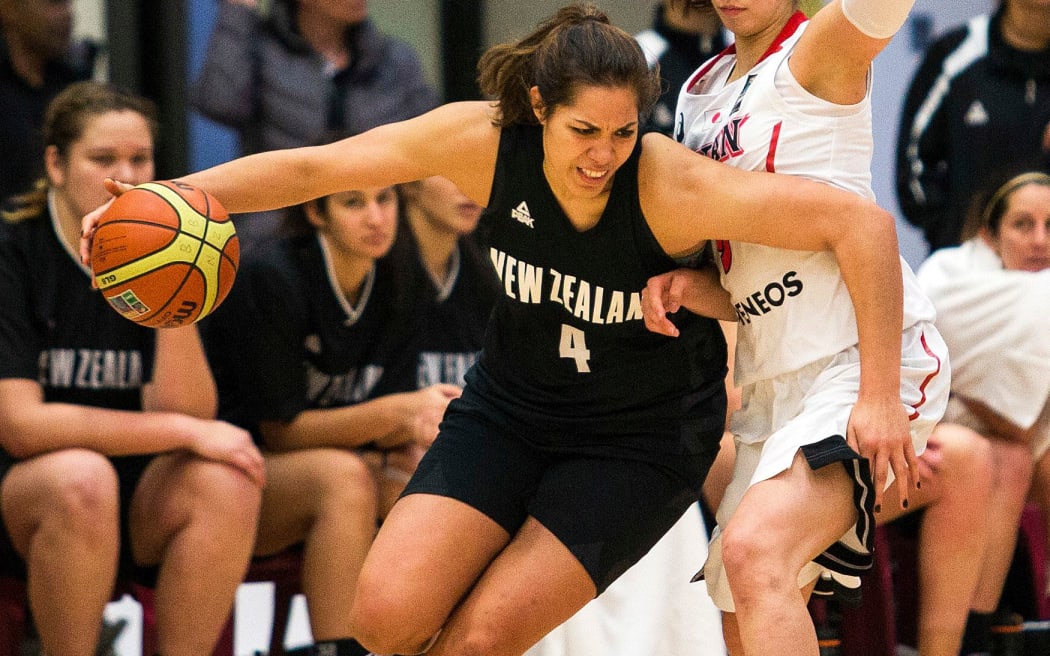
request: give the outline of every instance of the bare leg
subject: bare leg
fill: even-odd
[[[253,547],[261,497],[260,490],[246,476],[227,466],[201,460],[185,454],[158,456],[146,471],[133,498],[131,506],[131,530],[132,550],[137,562],[160,565],[155,598],[155,606],[159,652],[165,656],[197,656],[211,652],[232,608],[235,592],[246,571]]]
[[[4,480],[0,500],[4,521],[16,547],[27,561],[29,598],[44,652],[66,656],[90,656],[94,654],[104,608],[112,593],[119,550],[118,492],[115,472],[106,458],[94,452],[71,449],[34,457],[14,466]]]
[[[414,654],[423,649],[443,627],[454,610],[492,561],[509,541],[509,536],[498,524],[468,505],[446,497],[415,493],[396,503],[380,529],[361,571],[351,614],[352,636],[377,654]]]
[[[489,656],[519,655],[595,596],[595,587],[580,563],[552,534],[535,520],[529,519],[512,541],[500,526],[473,508],[452,499],[416,493],[398,502],[382,527],[361,573],[353,614],[356,637],[363,644],[377,653],[416,654],[437,637],[427,656],[482,654]]]
[[[492,563],[464,601],[454,612],[428,656],[449,656],[467,654],[494,656],[519,656],[555,628],[567,620],[596,595],[594,584],[582,565],[556,537],[537,521],[530,518],[515,537]]]
[[[1045,524],[1044,530],[1049,541],[1050,539],[1050,455],[1044,455],[1036,465],[1036,469],[1033,480],[1033,488],[1030,493],[1030,499],[1040,507]],[[1043,595],[1050,595],[1050,562],[1048,560]],[[1050,556],[1050,542],[1046,546],[1046,552]]]
[[[997,609],[1004,583],[1010,567],[1015,549],[1020,519],[1030,486],[1033,469],[1029,447],[992,438],[990,442],[993,451],[995,480],[993,484],[989,510],[986,516],[985,531],[987,548],[981,569],[982,574],[974,599],[974,610],[983,613],[992,613]]]
[[[376,486],[370,469],[354,452],[336,449],[310,449],[266,456],[267,484],[264,490],[256,549],[256,555],[268,555],[304,541],[302,584],[308,605],[311,630],[315,640],[329,640],[352,637],[349,614],[359,571],[376,532],[377,514]]]
[[[888,522],[921,507],[926,508],[919,537],[918,559],[919,587],[918,650],[924,656],[957,656],[961,646],[967,618],[979,580],[987,536],[968,518],[983,518],[987,512],[993,474],[991,447],[984,438],[960,426],[941,424],[932,434],[926,451],[920,458],[922,489],[911,491],[909,512],[900,508],[896,485],[887,489],[878,519],[880,523]]]
[[[749,488],[723,532],[722,545],[723,561],[732,591],[743,655],[758,656],[774,652],[785,655],[816,655],[818,651],[816,635],[798,579],[803,567],[852,527],[857,518],[852,499],[852,482],[843,466],[832,465],[813,472],[800,452],[787,471]]]

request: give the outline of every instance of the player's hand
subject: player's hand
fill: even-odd
[[[913,485],[918,488],[920,484],[919,476],[920,468],[914,449],[909,429],[907,412],[898,398],[889,397],[876,400],[858,400],[851,413],[847,430],[847,441],[862,457],[867,458],[871,466],[873,482],[875,487],[875,510],[879,513],[889,470],[893,472],[902,508],[907,509],[909,493]]]
[[[386,450],[396,448],[413,442],[428,448],[437,436],[439,424],[450,401],[460,396],[463,390],[456,385],[446,384],[435,384],[416,391],[401,394],[401,413],[403,420],[400,428],[389,435],[375,441],[375,447]]]
[[[203,459],[223,463],[241,471],[254,483],[261,488],[265,485],[265,466],[263,457],[247,431],[226,422],[217,420],[202,420],[188,449]]]
[[[642,303],[643,317],[646,328],[650,331],[672,337],[679,336],[679,330],[667,315],[678,311],[681,307],[681,301],[683,290],[686,284],[686,277],[678,270],[651,277],[642,291]]]
[[[82,226],[80,246],[80,260],[86,266],[90,266],[90,258],[91,242],[101,215],[107,210],[113,201],[111,199],[102,205],[89,213],[82,218]],[[106,189],[114,198],[133,188],[133,185],[116,181],[110,178],[106,178],[103,183]],[[94,278],[91,282],[94,286]]]

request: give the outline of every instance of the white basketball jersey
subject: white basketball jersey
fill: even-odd
[[[872,137],[870,92],[856,105],[837,105],[813,96],[798,84],[786,64],[807,23],[799,12],[787,25],[758,64],[747,75],[727,83],[736,62],[734,45],[704,64],[683,87],[679,97],[675,134],[677,139],[694,151],[739,168],[796,175],[825,182],[874,200],[871,184]],[[741,242],[720,240],[712,243],[723,286],[729,291],[739,317],[736,380],[741,386],[794,370],[856,344],[858,339],[853,305],[833,253],[786,250]],[[905,294],[904,328],[934,317],[933,307],[920,291],[908,265],[903,261]]]

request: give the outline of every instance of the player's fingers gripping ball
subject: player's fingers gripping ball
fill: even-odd
[[[160,181],[139,185],[117,197],[100,218],[91,245],[91,265],[97,286],[110,305],[123,316],[147,327],[166,328],[188,325],[206,316],[222,302],[233,284],[239,261],[239,241],[227,212],[217,200],[202,189],[177,181]]]

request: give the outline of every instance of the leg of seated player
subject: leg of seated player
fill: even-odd
[[[89,451],[69,449],[33,457],[14,465],[4,479],[0,494],[4,523],[15,547],[26,561],[29,575],[29,599],[44,653],[77,656],[94,655],[103,610],[110,596],[116,574],[119,543],[117,480],[113,468],[105,457]]]
[[[197,656],[211,652],[232,608],[236,589],[244,577],[253,547],[260,503],[259,488],[243,474],[223,464],[207,461],[182,453],[158,456],[145,471],[132,498],[130,513],[130,531],[133,555],[139,564],[160,564],[154,600],[159,653],[165,656]]]
[[[993,454],[995,479],[993,483],[989,511],[986,516],[985,529],[987,547],[982,568],[982,576],[975,596],[974,609],[979,612],[992,613],[997,609],[1003,586],[1013,558],[1021,516],[1031,483],[1033,467],[1029,446],[991,438],[990,443]]]
[[[307,601],[311,632],[315,641],[338,640],[352,637],[349,614],[359,572],[376,532],[378,508],[375,482],[370,469],[356,453],[341,449],[306,449],[266,455],[267,484],[264,490],[255,555],[272,555],[294,544],[303,543],[302,587]]]
[[[896,485],[891,485],[886,491],[882,505],[883,511],[876,517],[881,525],[919,508],[926,508],[919,535],[918,558],[919,591],[918,650],[925,656],[954,656],[959,653],[967,618],[978,582],[986,544],[985,531],[975,530],[972,518],[982,518],[987,514],[993,474],[991,448],[984,438],[962,427],[942,424],[930,436],[926,450],[919,458],[921,488],[910,492],[908,511],[901,508]]]

